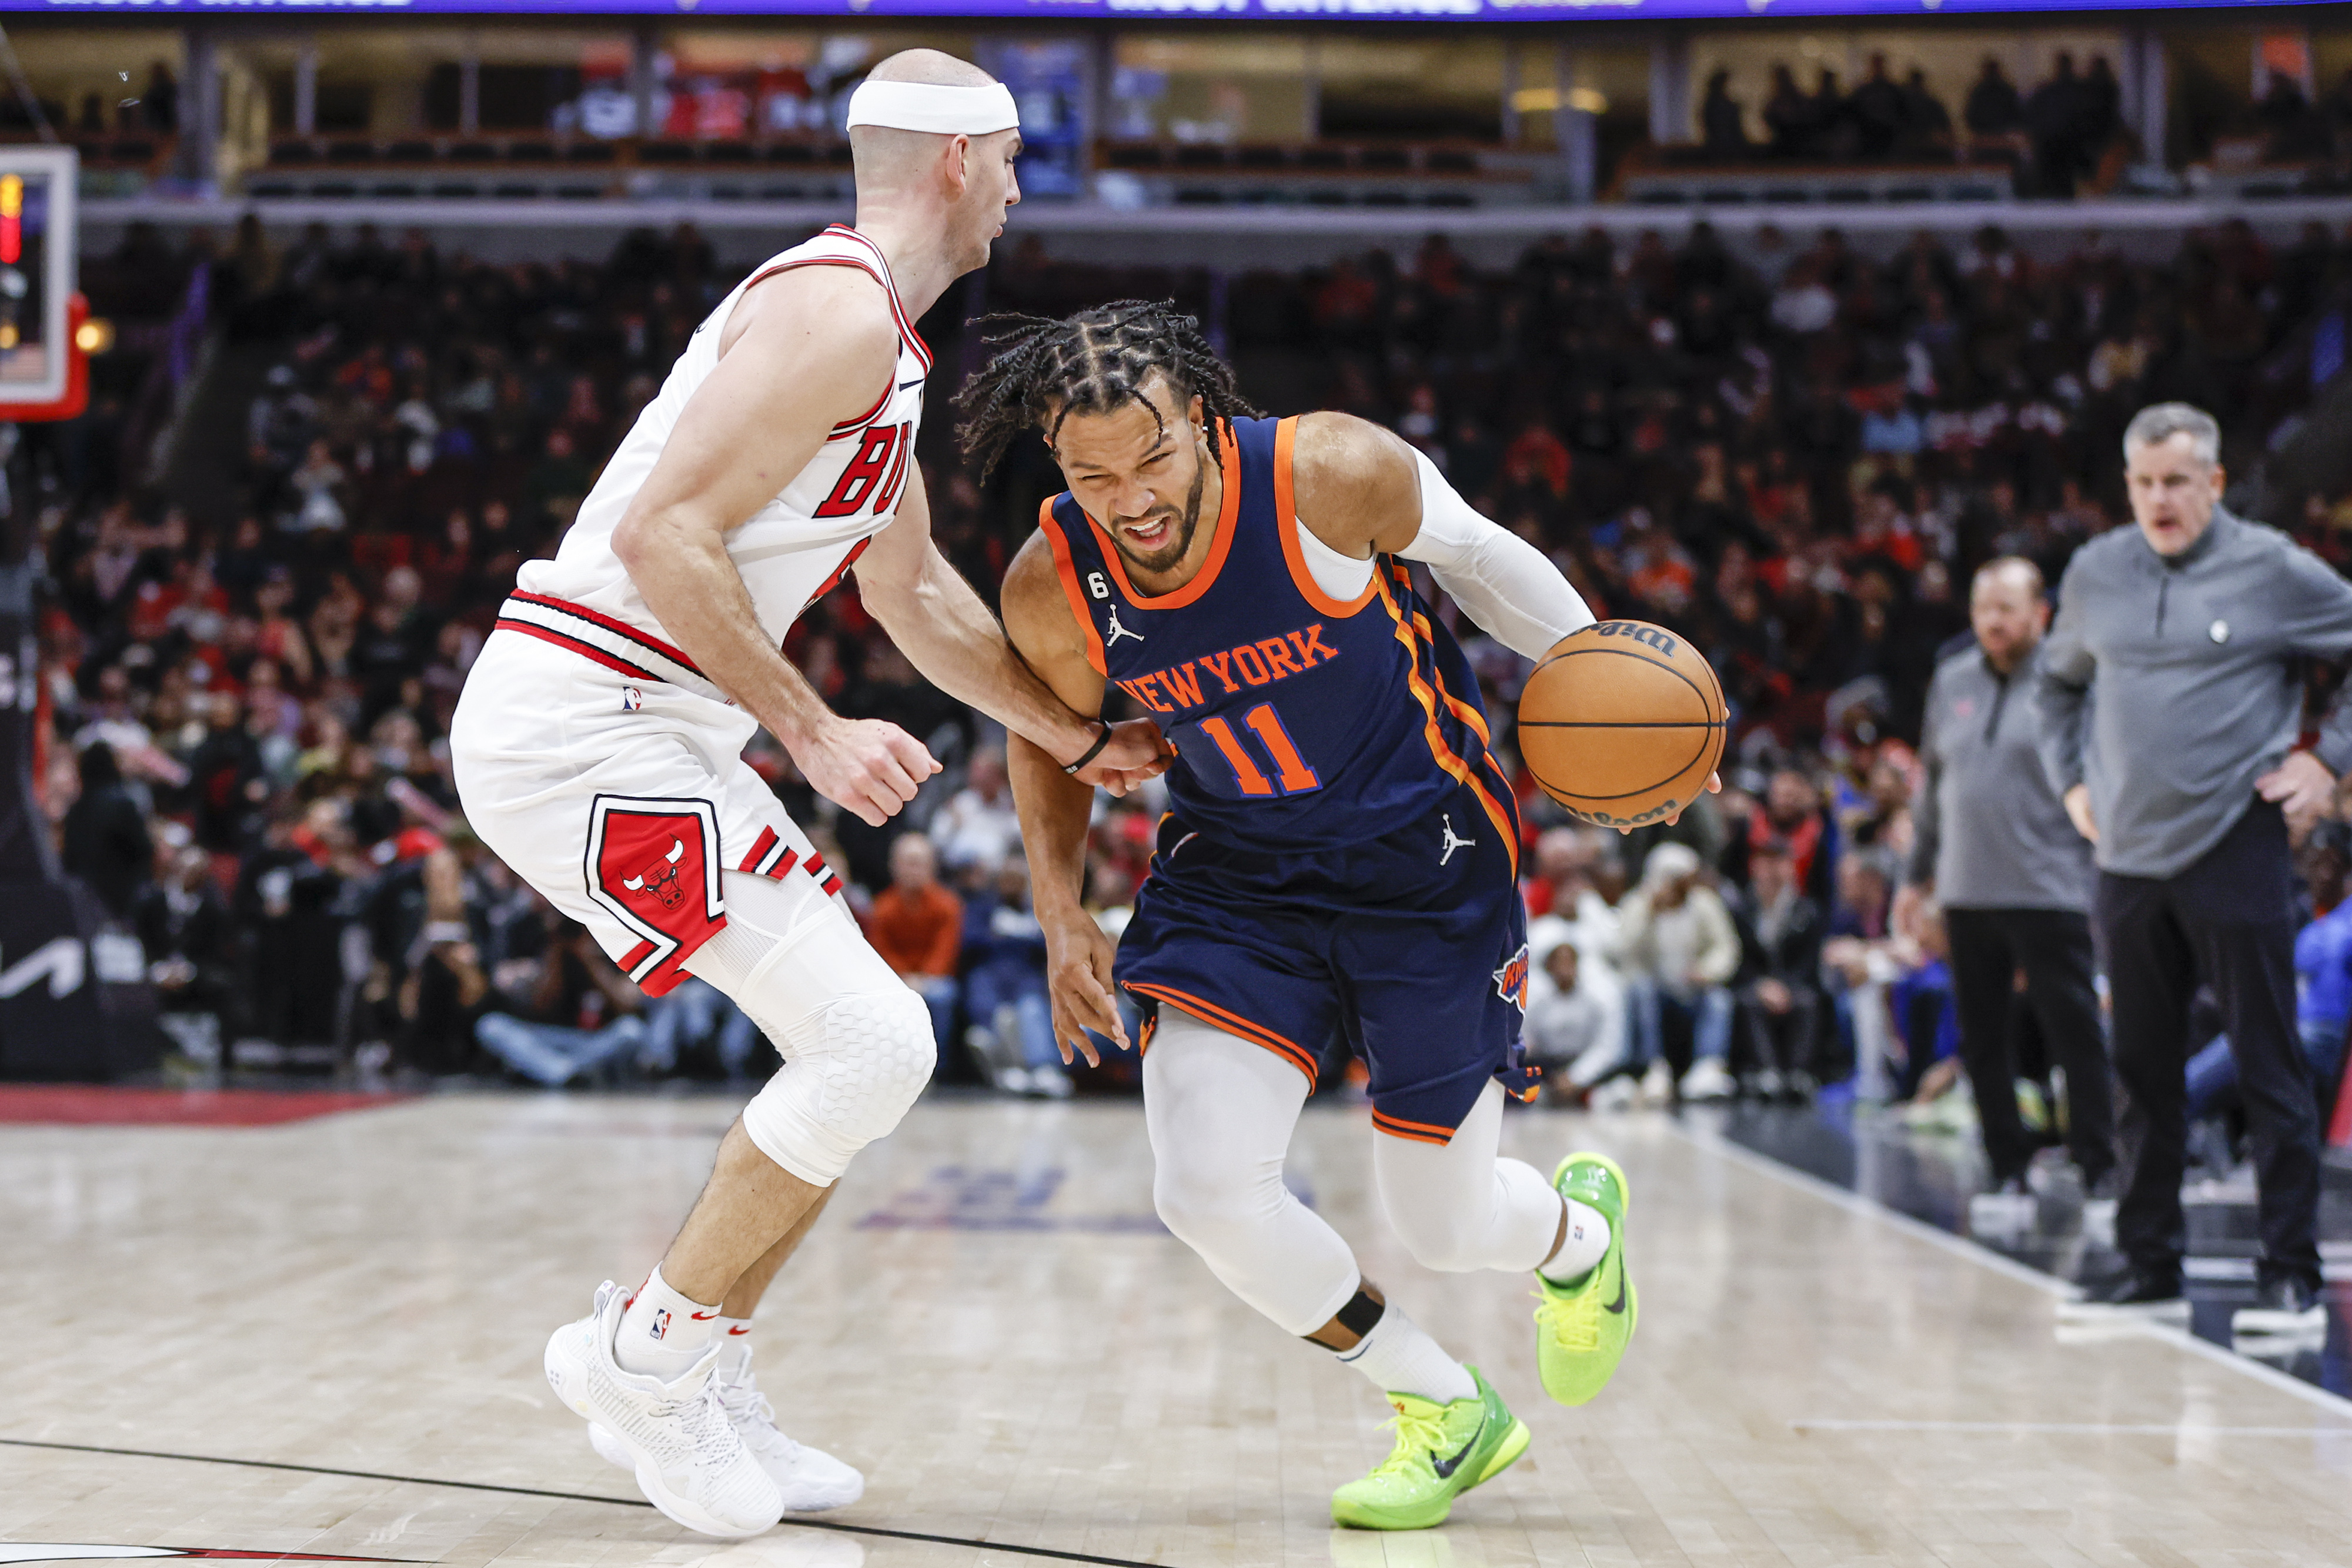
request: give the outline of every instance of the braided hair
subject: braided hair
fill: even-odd
[[[1140,390],[1156,371],[1181,400],[1202,397],[1212,458],[1219,456],[1219,421],[1258,413],[1239,393],[1232,369],[1215,355],[1195,318],[1180,312],[1172,302],[1128,299],[1093,308],[1061,319],[1017,314],[992,314],[975,323],[995,352],[954,400],[964,416],[959,434],[963,455],[978,462],[984,480],[1014,438],[1025,429],[1042,428],[1051,446],[1062,423],[1072,413],[1102,413],[1136,402],[1150,410],[1164,437],[1164,418]]]

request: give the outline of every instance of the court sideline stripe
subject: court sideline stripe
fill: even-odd
[[[1925,1242],[2059,1300],[2075,1300],[2080,1293],[2072,1285],[2028,1267],[1967,1239],[1946,1232],[1865,1196],[1843,1187],[1736,1143],[1717,1131],[1686,1126],[1675,1117],[1659,1119],[1668,1130],[1686,1143],[1814,1196],[1849,1212],[1867,1216]],[[2166,1343],[2339,1416],[2352,1412],[2352,1400],[2201,1339],[2186,1330],[2143,1324],[2127,1332]]]
[[[550,1499],[652,1509],[648,1500],[498,1484],[399,1475],[274,1461],[1,1437],[0,1446],[249,1468]],[[1035,1557],[1105,1565],[1108,1568],[1166,1568],[1165,1564],[1066,1551],[788,1516],[782,1525],[1006,1552]]]

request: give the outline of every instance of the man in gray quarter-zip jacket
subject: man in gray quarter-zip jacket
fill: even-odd
[[[2188,1005],[2200,980],[2213,988],[2237,1061],[2260,1190],[2258,1301],[2234,1317],[2239,1333],[2303,1328],[2323,1322],[2315,1233],[2320,1150],[2314,1082],[2296,1043],[2289,828],[2317,817],[2352,757],[2352,715],[2341,703],[2325,718],[2315,752],[2293,749],[2303,721],[2302,659],[2352,655],[2352,584],[2278,532],[2222,511],[2218,425],[2184,403],[2144,409],[2126,431],[2126,484],[2137,528],[2114,530],[2083,547],[2066,571],[2037,687],[2044,773],[2095,849],[2099,875],[2093,903],[2110,976],[2122,1176],[2116,1235],[2130,1270],[2094,1291],[2081,1310],[2185,1317],[2180,1290]]]
[[[1963,1060],[1975,1092],[1992,1189],[2021,1195],[2036,1141],[2022,1124],[2013,1086],[2019,1061],[2011,1033],[2018,974],[2051,1062],[2065,1073],[2068,1145],[2087,1189],[2096,1190],[2115,1163],[2109,1066],[2097,999],[2088,913],[2093,877],[2090,850],[2043,776],[2037,754],[2040,733],[2033,690],[2049,611],[2042,572],[2030,561],[2011,556],[1990,562],[1976,573],[1969,606],[1977,644],[1941,662],[1929,686],[1921,735],[1922,779],[1913,803],[1914,849],[1898,914],[1906,915],[1930,891],[1944,907]]]

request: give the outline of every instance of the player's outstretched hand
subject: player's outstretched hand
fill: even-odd
[[[1106,789],[1117,796],[1124,796],[1146,781],[1164,772],[1176,754],[1153,721],[1138,718],[1113,725],[1111,737],[1097,758],[1075,776],[1080,782]]]
[[[1054,1033],[1065,1065],[1082,1054],[1090,1066],[1099,1066],[1099,1055],[1087,1031],[1091,1030],[1108,1037],[1122,1051],[1131,1048],[1111,989],[1115,945],[1083,911],[1046,924],[1047,973]]]
[[[913,800],[921,783],[941,770],[924,745],[887,721],[829,716],[825,724],[800,744],[786,744],[812,788],[877,828]]]

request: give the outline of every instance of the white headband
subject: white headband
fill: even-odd
[[[867,79],[855,89],[849,102],[846,127],[874,126],[946,135],[980,135],[1018,128],[1018,115],[1013,98],[1004,84],[993,82],[984,87],[961,87]]]

